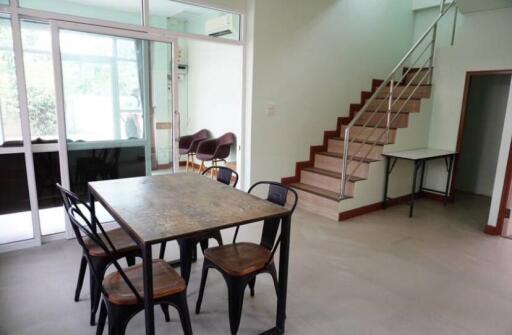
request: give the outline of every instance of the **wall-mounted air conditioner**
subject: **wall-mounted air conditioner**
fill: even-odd
[[[233,15],[227,14],[208,20],[205,26],[206,33],[210,36],[218,37],[233,33],[234,29]]]

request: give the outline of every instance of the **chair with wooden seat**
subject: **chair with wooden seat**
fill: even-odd
[[[188,284],[190,276],[192,261],[196,252],[196,245],[199,243],[203,252],[209,247],[209,239],[215,239],[220,247],[224,244],[220,230],[215,231],[203,234],[184,239],[179,239],[178,243],[180,250],[180,267],[181,275]],[[235,189],[238,182],[239,176],[237,172],[229,168],[216,166],[218,167],[210,167],[203,172],[202,175],[206,175],[211,172],[215,175],[217,181],[226,185],[230,185]],[[159,258],[164,259],[166,247],[166,242],[163,242],[161,246]]]
[[[79,301],[80,294],[82,287],[88,262],[93,269],[90,269],[89,276],[91,303],[90,325],[95,325],[95,316],[98,308],[101,295],[100,285],[101,281],[96,280],[93,273],[95,272],[102,278],[106,270],[111,263],[106,252],[99,245],[89,238],[84,238],[84,244],[85,248],[82,256],[74,300]],[[135,258],[141,255],[139,248],[130,236],[122,228],[117,228],[108,232],[108,237],[117,250],[116,255],[120,258],[126,258],[127,264],[131,265],[135,264]],[[88,206],[82,202],[76,194],[64,188],[58,182],[56,186],[60,193],[66,210],[74,206]],[[101,240],[107,239],[103,234],[99,234]],[[87,262],[86,252],[90,255],[90,261]],[[101,227],[101,224],[97,223]]]
[[[143,271],[142,265],[136,265],[122,268],[118,262],[119,256],[109,237],[109,233],[103,231],[102,237],[97,233],[92,223],[96,220],[88,205],[83,205],[88,209],[91,219],[89,220],[78,207],[73,205],[67,212],[78,241],[85,251],[85,256],[90,263],[92,257],[81,233],[101,248],[117,271],[111,273],[104,277],[99,273],[92,269],[95,279],[101,282],[100,288],[102,293],[102,300],[96,335],[102,335],[108,316],[108,335],[123,335],[130,320],[139,312],[144,310]],[[168,263],[159,259],[152,262],[153,273],[153,296],[155,305],[160,305],[165,315],[166,321],[169,321],[168,308],[171,304],[178,310],[185,335],[192,335],[191,326],[186,295],[186,283]]]
[[[193,165],[194,161],[194,157],[198,148],[199,143],[204,140],[210,138],[209,130],[203,129],[191,135],[183,136],[179,138],[179,152],[180,156],[183,155],[187,155],[186,168],[187,173],[191,164],[194,172],[194,167]]]
[[[232,244],[206,249],[198,298],[196,306],[196,314],[200,313],[203,296],[209,269],[214,268],[222,274],[228,287],[228,295],[230,330],[232,335],[237,333],[240,323],[245,287],[249,285],[252,297],[254,292],[256,276],[263,273],[271,274],[276,292],[278,283],[276,268],[273,258],[281,239],[281,235],[277,236],[281,221],[280,217],[264,220],[260,244],[250,243],[245,242],[241,243],[236,243],[239,227],[236,229]],[[297,204],[298,196],[294,190],[282,184],[274,182],[258,182],[249,189],[250,194],[256,187],[264,185],[268,187],[267,200],[281,206],[290,206],[292,214]]]

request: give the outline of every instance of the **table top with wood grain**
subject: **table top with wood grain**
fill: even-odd
[[[258,221],[274,217],[280,217],[290,214],[289,209],[282,207],[215,181],[208,177],[195,174],[178,173],[173,175],[164,175],[89,182],[89,190],[96,201],[102,204],[120,225],[139,243],[148,244],[181,238],[217,229],[221,229]]]

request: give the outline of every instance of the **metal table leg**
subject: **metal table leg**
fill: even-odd
[[[418,172],[420,165],[421,167],[421,161],[415,161],[414,164],[413,178],[412,189],[411,193],[410,200],[409,217],[411,218],[413,216],[414,204],[416,196],[416,192],[417,172]]]
[[[453,167],[454,158],[454,154],[449,157],[449,162],[447,168],[447,173],[448,171],[446,185],[445,189],[445,193],[444,204],[446,206],[448,201],[450,184]]]
[[[155,333],[154,317],[153,294],[153,290],[152,257],[152,248],[151,243],[143,246],[142,250],[143,266],[143,273],[144,295],[145,321],[146,335],[154,335]]]
[[[279,264],[278,289],[277,305],[276,326],[273,328],[262,333],[261,335],[278,334],[284,334],[285,330],[286,310],[288,275],[289,256],[290,240],[290,236],[291,216],[289,215],[282,218],[281,228],[282,236],[280,247]]]
[[[390,166],[390,158],[388,157],[386,157],[386,162],[385,181],[384,189],[383,202],[383,208],[386,209],[387,207],[387,198],[388,190],[389,178],[390,170],[389,172]]]

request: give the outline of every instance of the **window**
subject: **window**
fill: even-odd
[[[201,35],[208,35],[214,37],[236,40],[240,40],[240,15],[200,6],[182,3],[183,2],[168,0],[152,0],[149,2],[150,20],[151,26],[178,32],[183,32]]]
[[[53,12],[84,17],[118,22],[139,25],[142,23],[142,0],[111,0],[107,1],[103,0],[18,0],[21,7]]]
[[[141,92],[141,85],[139,72],[142,68],[139,64],[138,50],[141,42],[130,39],[63,30],[61,34],[61,41],[67,133],[68,139],[74,141],[94,141],[139,139],[143,138],[143,126]]]
[[[22,146],[22,138],[20,114],[18,99],[13,43],[10,19],[0,17],[0,147],[15,146]]]
[[[57,118],[55,103],[55,97],[53,67],[51,48],[51,34],[49,25],[27,21],[21,21],[21,27],[24,62],[27,91],[27,96],[32,140],[39,139],[45,141],[54,140],[58,139]]]

